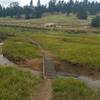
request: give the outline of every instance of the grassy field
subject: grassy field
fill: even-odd
[[[39,47],[35,44],[30,43],[30,39],[39,43],[44,51],[48,51],[48,53],[52,54],[54,58],[54,64],[55,64],[57,68],[56,70],[60,69],[61,72],[60,67],[64,67],[64,72],[65,71],[71,73],[70,69],[76,71],[71,74],[88,75],[85,73],[80,73],[84,68],[84,72],[90,73],[91,76],[97,74],[98,74],[100,80],[100,34],[94,34],[96,33],[100,33],[100,29],[98,27],[98,29],[90,27],[90,21],[92,16],[90,16],[88,20],[78,20],[75,15],[66,16],[61,14],[57,15],[53,14],[55,15],[44,16],[43,18],[39,19],[34,19],[28,20],[20,19],[20,20],[8,18],[0,18],[0,41],[4,41],[4,46],[0,48],[0,52],[2,48],[3,49],[2,51],[3,55],[20,66],[34,69],[35,70],[41,69],[43,61],[42,60],[41,51]],[[39,76],[34,76],[28,71],[24,71],[24,69],[13,68],[9,67],[5,67],[1,66],[0,69],[0,100],[31,100],[38,86],[42,81],[41,77]],[[100,91],[96,92],[89,88],[88,87],[83,81],[77,80],[73,78],[57,78],[52,81],[53,83],[51,88],[53,88],[53,100],[100,100]],[[55,25],[46,26],[46,25],[52,23]],[[63,66],[62,62],[67,63]],[[60,31],[56,31],[53,29],[56,29]],[[61,66],[57,63],[61,63]],[[76,67],[79,70],[75,70]],[[22,26],[26,28],[19,27]]]
[[[33,74],[29,71],[16,68],[8,67],[0,66],[0,100],[31,100],[34,95],[39,84],[42,80],[40,76],[33,76]]]
[[[4,47],[3,46],[4,50],[3,48],[3,54],[7,56],[9,57],[7,58],[9,58],[16,62],[18,61],[22,61],[26,59],[39,58],[40,56],[39,48],[35,45],[28,43],[29,42],[25,39],[16,37],[15,38],[11,38],[6,41]]]
[[[23,19],[17,20],[19,19],[5,18],[0,18],[0,23],[1,27],[3,25],[5,26],[6,25],[10,26],[8,25],[14,26],[18,26],[29,27],[33,28],[31,27],[48,29],[51,30],[49,29],[54,29],[63,31],[72,32],[79,33],[84,32],[82,33],[87,32],[85,33],[92,32],[99,33],[100,31],[100,29],[98,28],[96,28],[90,27],[91,19],[93,16],[89,16],[88,20],[82,20],[76,19],[78,18],[74,15],[73,14],[69,16],[67,16],[64,14],[54,14],[50,15],[47,15],[39,19],[33,19],[27,20]],[[53,25],[48,25],[51,24]]]
[[[53,35],[52,33],[53,33],[52,31],[50,35],[50,31],[49,34],[44,34],[40,35],[42,34],[37,35],[37,34],[33,36],[33,39],[35,39],[39,41],[43,47],[44,48],[50,51],[55,55],[56,59],[64,60],[70,62],[74,63],[72,64],[78,64],[76,63],[86,65],[89,67],[91,67],[95,68],[99,67],[100,63],[99,61],[100,57],[99,54],[100,56],[100,46],[99,48],[100,42],[99,43],[100,39],[100,35],[87,34],[83,35],[82,34],[78,35],[74,34],[62,33],[63,34],[56,32],[55,31]]]
[[[81,81],[73,78],[57,78],[59,79],[55,79],[53,82],[53,100],[67,100],[65,99],[70,100],[99,100],[100,98],[100,94],[99,96],[100,93],[99,92],[95,92],[87,87],[84,83],[84,82]]]
[[[38,19],[32,19],[28,20],[24,19],[17,20],[19,19],[5,18],[0,18],[1,23],[5,22],[3,23],[14,24],[19,25],[19,24],[23,25],[27,23],[29,23],[26,25],[40,25],[41,24],[52,23],[50,22],[55,23],[63,24],[67,25],[68,23],[71,24],[71,22],[75,22],[74,23],[81,20],[78,20],[76,16],[74,15],[67,16],[64,14],[51,14],[53,15],[48,15]],[[87,21],[82,21],[85,22],[87,24],[88,24]],[[90,20],[91,19],[88,19],[88,23]]]
[[[8,39],[5,43],[3,51],[5,55],[15,60],[22,60],[28,58],[33,58],[40,57],[39,47],[38,49],[38,47],[31,44],[27,41],[27,38],[30,38],[40,43],[42,47],[46,50],[47,50],[53,54],[54,54],[55,58],[59,60],[64,60],[72,63],[75,64],[83,65],[87,67],[94,68],[100,68],[100,60],[99,62],[100,56],[100,46],[99,48],[100,42],[100,35],[98,34],[90,34],[92,33],[84,34],[69,34],[66,32],[51,31],[43,30],[35,30],[29,29],[31,30],[26,29],[14,28],[5,28],[3,26],[2,30],[3,28],[5,29],[1,31],[3,31],[13,30],[11,31],[17,34],[12,38]],[[15,48],[17,49],[14,49]]]

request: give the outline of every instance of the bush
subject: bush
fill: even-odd
[[[79,20],[80,19],[84,19],[83,20],[88,18],[88,16],[87,12],[83,11],[85,12],[78,12],[77,16]]]
[[[93,18],[91,24],[91,26],[96,27],[100,27],[100,16],[97,16]]]

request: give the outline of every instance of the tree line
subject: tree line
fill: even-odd
[[[73,0],[69,0],[69,2],[65,2],[64,0],[61,1],[61,0],[57,2],[56,0],[50,0],[48,4],[46,5],[41,4],[41,2],[42,1],[38,0],[37,5],[38,6],[33,6],[33,1],[31,0],[29,5],[23,6],[24,7],[20,6],[21,5],[17,2],[11,2],[9,6],[7,7],[2,7],[0,4],[0,17],[5,17],[7,16],[19,18],[23,17],[27,19],[34,18],[38,18],[43,17],[41,16],[45,13],[65,13],[66,15],[70,15],[72,13],[77,14],[77,17],[80,19],[87,19],[88,15],[95,15],[99,13],[100,13],[100,2],[89,2],[88,0],[78,1],[77,0],[74,2]]]

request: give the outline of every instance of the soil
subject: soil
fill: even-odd
[[[40,71],[42,72],[43,68],[42,69],[43,63],[42,59],[37,59],[39,58],[35,59],[28,59],[24,61],[18,62],[18,65],[22,67],[28,68],[33,70]]]
[[[33,100],[52,100],[52,81],[49,79],[45,80],[44,81],[39,87],[39,89],[38,89],[36,94],[34,95]]]
[[[64,73],[68,73],[78,76],[82,75],[85,76],[91,77],[96,79],[100,79],[100,69],[98,68],[96,69],[90,68],[86,66],[75,64],[70,63],[66,61],[55,61],[56,66],[55,64],[56,72]]]

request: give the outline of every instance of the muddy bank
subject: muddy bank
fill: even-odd
[[[32,70],[42,72],[43,70],[42,65],[43,67],[43,64],[42,59],[41,59],[35,58],[37,59],[27,59],[24,61],[17,62],[15,63],[21,67],[28,68]]]
[[[89,77],[96,79],[100,79],[100,68],[95,68],[95,69],[81,65],[73,64],[70,63],[65,61],[55,61],[55,65],[56,71],[57,73],[64,74],[65,75],[69,73],[74,75],[77,76],[81,76],[81,75]]]
[[[56,74],[58,78],[60,76],[68,77],[72,77],[76,79],[81,80],[87,84],[89,88],[95,89],[96,90],[100,90],[100,69],[92,69],[84,66],[80,66],[74,65],[70,63],[68,63],[64,61],[61,62],[55,61]]]

